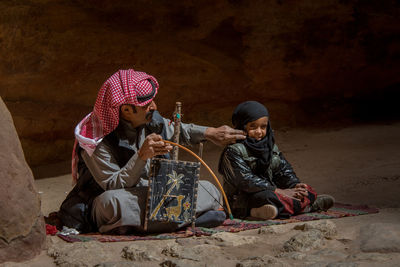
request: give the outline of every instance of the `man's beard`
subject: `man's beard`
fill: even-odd
[[[151,120],[146,124],[149,129],[153,132],[157,134],[161,134],[163,130],[164,124],[163,118],[161,116],[158,112],[157,110],[154,110],[150,112],[149,111],[150,115],[146,114],[146,117],[151,117]]]
[[[145,116],[146,120],[150,121],[152,118],[154,110],[149,111],[148,114],[147,112]]]

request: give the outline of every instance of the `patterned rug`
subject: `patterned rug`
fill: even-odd
[[[182,231],[171,233],[147,235],[140,236],[132,235],[120,236],[122,235],[107,235],[96,233],[73,235],[69,235],[65,236],[60,234],[56,235],[68,242],[85,242],[89,241],[110,242],[132,241],[139,240],[158,240],[171,239],[195,236],[209,236],[215,233],[222,232],[231,232],[233,233],[241,231],[259,228],[263,226],[283,224],[301,222],[324,219],[331,219],[376,213],[380,211],[375,208],[370,208],[364,205],[352,205],[336,203],[335,206],[326,212],[320,212],[308,213],[294,216],[289,219],[279,220],[280,219],[261,221],[252,221],[235,219],[233,220],[226,219],[223,225],[213,228],[196,227],[194,230],[190,227]]]

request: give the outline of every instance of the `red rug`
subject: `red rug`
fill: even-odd
[[[264,226],[282,224],[309,221],[323,219],[331,219],[354,216],[376,213],[380,211],[375,208],[370,208],[364,205],[352,205],[336,203],[335,206],[326,212],[320,212],[308,213],[294,216],[289,219],[280,220],[252,221],[235,219],[233,220],[227,220],[220,226],[213,228],[196,227],[194,230],[190,227],[184,230],[178,232],[161,234],[145,235],[141,236],[131,235],[121,236],[123,235],[107,235],[96,233],[73,235],[64,236],[58,233],[57,236],[68,242],[84,242],[88,241],[111,242],[131,241],[140,240],[158,240],[171,239],[195,236],[208,236],[218,232],[237,232],[245,230],[256,229]]]

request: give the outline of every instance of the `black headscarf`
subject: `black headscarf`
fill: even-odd
[[[271,126],[269,120],[268,123],[265,137],[258,141],[254,138],[247,137],[243,142],[243,143],[251,153],[258,158],[258,166],[263,169],[270,164],[270,161],[272,157],[272,152],[274,144],[274,137]],[[232,116],[232,123],[235,128],[240,130],[244,130],[247,123],[254,121],[264,116],[269,117],[269,113],[266,107],[260,103],[256,101],[246,101],[238,105],[235,109]]]

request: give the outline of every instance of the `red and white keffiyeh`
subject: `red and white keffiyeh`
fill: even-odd
[[[93,112],[89,113],[75,128],[75,142],[72,155],[72,171],[73,181],[76,182],[78,178],[77,171],[78,158],[77,151],[78,153],[77,145],[85,149],[90,156],[92,155],[97,146],[105,136],[115,130],[119,123],[120,106],[124,104],[131,104],[137,106],[143,106],[151,102],[157,93],[159,86],[157,81],[154,77],[143,72],[135,71],[132,68],[127,70],[120,70],[114,74],[104,83],[99,92],[95,103]],[[152,94],[153,89],[152,82],[155,87],[154,95],[143,102],[139,102],[138,98]]]

